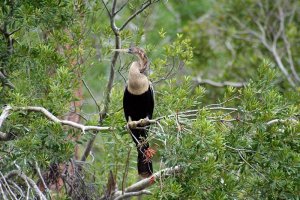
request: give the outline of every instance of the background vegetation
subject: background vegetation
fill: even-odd
[[[300,137],[299,111],[300,69],[299,33],[300,21],[300,2],[291,0],[168,0],[111,0],[107,1],[57,0],[0,0],[0,103],[1,107],[0,126],[0,199],[122,199],[124,195],[137,196],[144,194],[142,199],[297,199],[300,195]],[[146,180],[148,184],[142,188],[133,189],[134,183],[141,184],[137,176],[135,147],[127,130],[122,108],[122,99],[128,68],[135,57],[112,52],[113,48],[127,48],[131,46],[143,47],[151,61],[149,76],[154,86],[156,105],[154,113],[155,123],[150,125],[149,140],[156,153],[153,159],[155,172],[165,169],[170,170]]]

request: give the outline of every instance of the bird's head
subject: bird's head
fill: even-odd
[[[136,56],[139,58],[140,70],[141,73],[144,73],[146,69],[149,65],[148,57],[147,57],[145,52],[142,48],[136,47],[131,47],[127,49],[113,49],[113,51],[123,52],[135,55]]]

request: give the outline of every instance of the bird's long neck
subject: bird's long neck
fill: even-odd
[[[133,62],[129,70],[128,81],[128,91],[133,94],[135,95],[139,95],[145,93],[149,88],[149,81],[146,75],[140,72],[141,66],[140,67],[140,62]]]

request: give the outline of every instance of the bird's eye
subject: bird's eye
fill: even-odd
[[[132,47],[131,49],[130,47],[128,50],[128,53],[132,53],[133,51]]]

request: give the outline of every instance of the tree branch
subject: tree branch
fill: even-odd
[[[9,106],[6,106],[3,111],[0,117],[0,127],[5,119],[6,119],[11,109],[12,110],[16,111],[20,110],[27,111],[40,112],[44,114],[48,119],[56,123],[60,123],[61,125],[65,125],[70,126],[74,128],[81,129],[84,134],[85,132],[86,131],[91,130],[98,131],[113,130],[113,128],[109,127],[91,126],[87,126],[74,122],[67,120],[60,120],[46,109],[42,107],[29,106],[27,107],[15,107],[13,108]]]
[[[84,85],[88,91],[94,102],[98,109],[99,113],[101,112],[101,108],[100,108],[99,104],[98,104],[96,99],[92,92],[84,80],[82,78],[82,81]]]
[[[179,166],[174,166],[176,167],[167,168],[159,171],[155,173],[151,176],[147,178],[141,180],[133,184],[125,189],[125,191],[123,191],[117,190],[112,196],[113,198],[111,199],[117,200],[124,199],[133,196],[139,196],[143,194],[151,195],[151,192],[144,190],[144,189],[150,186],[159,180],[161,180],[168,177],[176,174],[180,172],[183,169]],[[100,199],[106,199],[107,196],[103,195]]]
[[[121,31],[126,27],[128,23],[132,20],[138,15],[142,12],[152,4],[157,2],[160,0],[152,2],[152,0],[148,0],[148,1],[142,4],[142,7],[129,17],[124,23],[119,30]]]
[[[299,121],[294,118],[289,118],[287,119],[274,119],[270,121],[269,121],[265,124],[269,126],[277,123],[283,123],[288,122],[299,123]]]
[[[0,70],[0,80],[2,83],[2,84],[7,86],[11,89],[15,89],[15,87],[8,79]]]
[[[150,191],[144,190],[140,190],[142,191],[134,192],[128,192],[122,195],[117,197],[118,198],[114,198],[114,200],[119,200],[126,199],[130,197],[143,195],[143,194],[147,195],[151,195],[152,193]]]
[[[167,168],[162,170],[155,173],[150,177],[144,179],[132,185],[125,189],[125,194],[128,192],[133,192],[140,191],[150,186],[158,179],[162,179],[170,176],[180,172],[183,169],[179,166],[174,166],[176,167]]]
[[[245,82],[233,82],[229,81],[217,82],[214,81],[209,79],[203,79],[200,77],[198,77],[193,79],[196,83],[200,85],[202,84],[206,84],[216,87],[223,87],[227,86],[236,87],[244,87],[248,84]]]
[[[21,171],[17,170],[13,170],[11,171],[7,174],[3,176],[0,180],[1,181],[5,179],[9,179],[15,176],[19,176],[21,178],[26,182],[28,182],[31,187],[36,194],[37,195],[38,195],[40,199],[45,200],[47,200],[43,193],[41,192],[33,180],[27,176]]]
[[[6,106],[5,106],[0,116],[0,129],[2,125],[5,120],[8,116],[10,111],[12,108],[12,107],[8,105]]]
[[[123,10],[124,7],[128,4],[129,0],[128,0],[116,11],[115,11],[114,15],[118,14],[119,12]]]

